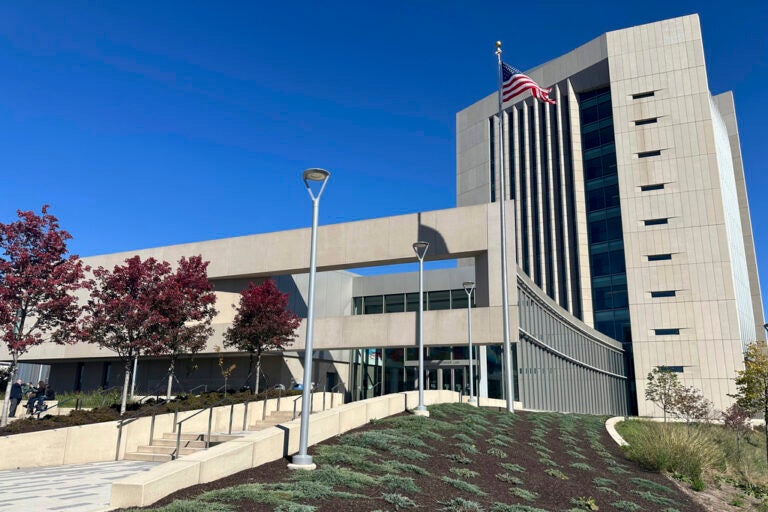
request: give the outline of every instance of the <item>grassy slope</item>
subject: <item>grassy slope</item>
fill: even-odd
[[[312,472],[287,472],[284,460],[235,475],[222,484],[209,484],[177,494],[156,510],[167,512],[212,510],[217,511],[240,510],[290,512],[335,511],[395,511],[418,507],[424,510],[468,512],[540,512],[596,510],[689,512],[703,510],[660,475],[648,473],[627,462],[605,432],[602,417],[545,413],[522,413],[510,415],[502,411],[474,408],[457,403],[430,407],[431,418],[400,416],[383,420],[314,448],[313,455],[320,469]]]

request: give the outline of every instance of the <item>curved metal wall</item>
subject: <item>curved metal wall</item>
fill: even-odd
[[[517,346],[517,365],[519,398],[525,408],[542,410],[596,414],[628,415],[627,381],[624,351],[619,343],[603,335],[566,313],[528,279],[518,273],[519,317],[519,342]]]

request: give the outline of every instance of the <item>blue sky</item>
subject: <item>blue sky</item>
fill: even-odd
[[[696,12],[700,13],[711,92],[734,90],[763,287],[768,291],[768,205],[760,195],[768,190],[763,134],[768,112],[764,89],[768,79],[768,9],[763,2],[748,0],[732,10],[721,2],[649,1],[631,4],[595,2],[468,2],[452,1],[350,2],[3,2],[0,6],[0,161],[3,179],[0,189],[0,221],[12,220],[16,209],[36,209],[46,202],[74,237],[69,247],[82,256],[307,226],[310,222],[310,203],[299,177],[303,168],[320,166],[333,172],[321,205],[321,224],[455,206],[455,112],[494,91],[496,79],[494,40],[504,40],[505,60],[522,69],[532,68],[611,30]]]

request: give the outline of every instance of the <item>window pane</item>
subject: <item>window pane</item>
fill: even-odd
[[[389,313],[404,312],[405,302],[405,298],[404,294],[394,294],[390,295],[386,295],[384,298],[385,302],[385,312]]]
[[[428,307],[427,309],[431,311],[436,310],[441,310],[450,309],[450,292],[446,290],[444,291],[434,291],[428,292]]]
[[[467,295],[464,289],[458,290],[451,290],[451,300],[452,298],[451,307],[453,309],[462,309],[467,308]],[[474,297],[474,291],[473,294]]]
[[[364,299],[364,314],[377,314],[383,312],[383,298],[380,294],[375,296],[366,296]]]
[[[362,297],[355,297],[353,300],[353,315],[358,315],[363,314],[362,307]]]
[[[406,296],[406,312],[413,312],[418,311],[419,303],[419,293],[407,293]]]

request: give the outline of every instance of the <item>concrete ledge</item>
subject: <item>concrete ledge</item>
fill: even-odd
[[[250,434],[245,437],[211,448],[156,467],[148,471],[127,478],[112,484],[111,507],[147,506],[180,489],[201,483],[206,483],[252,467],[284,458],[298,451],[300,428],[300,418]],[[359,427],[374,419],[379,419],[406,411],[406,405],[417,404],[417,397],[411,392],[377,397],[367,400],[352,403],[311,415],[308,442],[310,446]],[[441,390],[437,391],[425,391],[425,404],[459,402],[459,393]]]
[[[620,446],[628,446],[628,444],[623,438],[617,431],[615,427],[617,423],[625,421],[625,417],[613,417],[606,420],[605,426],[611,438]]]
[[[179,459],[158,466],[149,471],[130,476],[112,484],[112,490],[110,504],[113,507],[147,506],[172,493],[181,488],[195,485],[200,482],[200,462],[183,459]]]

